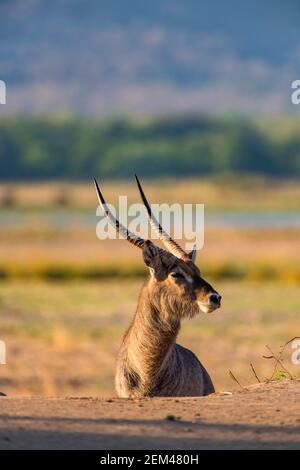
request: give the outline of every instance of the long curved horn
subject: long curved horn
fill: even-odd
[[[170,236],[162,227],[153,215],[151,208],[147,200],[137,175],[135,175],[136,180],[141,197],[144,204],[146,208],[149,221],[152,227],[154,228],[158,235],[160,240],[169,251],[178,258],[183,260],[187,262],[191,260],[188,255]]]
[[[108,218],[111,223],[116,229],[118,233],[119,233],[131,243],[141,249],[145,246],[145,240],[137,236],[131,232],[118,221],[112,213],[108,207],[104,198],[102,194],[96,179],[94,178],[95,187],[100,204],[105,214]]]

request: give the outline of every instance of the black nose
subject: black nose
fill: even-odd
[[[215,293],[209,296],[209,300],[212,304],[217,305],[219,306],[221,302],[221,296],[219,294]]]

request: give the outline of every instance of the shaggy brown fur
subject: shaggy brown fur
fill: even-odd
[[[151,242],[147,241],[143,249],[144,261],[150,269],[151,276],[147,281],[141,291],[135,316],[131,325],[124,337],[123,343],[118,358],[116,376],[116,388],[119,397],[172,396],[203,396],[214,392],[214,388],[210,377],[205,369],[192,352],[175,343],[180,327],[181,318],[192,317],[199,313],[201,308],[207,312],[211,312],[220,306],[220,297],[212,287],[202,278],[198,269],[192,261],[184,262],[170,253],[163,252]],[[211,294],[216,294],[219,299],[216,303],[210,301]]]

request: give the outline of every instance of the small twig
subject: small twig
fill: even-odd
[[[260,382],[261,384],[261,381],[258,376],[252,363],[250,363],[251,368],[253,373],[255,377],[259,384]]]
[[[273,372],[271,376],[271,377],[267,380],[272,381],[277,370],[278,361],[276,361]],[[271,350],[270,350],[269,346],[266,345],[266,348],[270,351],[271,351],[272,355],[270,356],[262,356],[266,359],[276,359],[274,355]]]
[[[280,365],[283,370],[287,373],[291,380],[293,377],[291,373],[287,370],[282,361],[282,359],[281,357],[283,352],[285,348],[288,343],[287,343],[281,351],[278,357],[276,356],[268,345],[266,345],[266,347],[270,352],[272,355],[272,359],[273,357],[276,361],[273,373],[270,380],[272,380],[277,370],[277,366]]]
[[[300,339],[300,337],[296,337],[298,336],[295,337],[290,340],[286,342],[282,348],[279,353],[279,356],[280,358],[288,345],[296,340],[296,339]]]
[[[243,387],[234,375],[230,369],[229,371],[229,375],[243,390]]]

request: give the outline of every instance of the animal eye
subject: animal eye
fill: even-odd
[[[177,272],[171,272],[170,274],[173,278],[178,279],[185,279],[185,278],[181,273]]]

